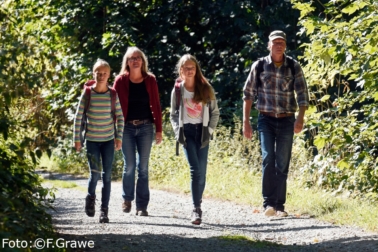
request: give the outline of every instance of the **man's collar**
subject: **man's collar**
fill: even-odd
[[[287,58],[285,52],[283,55],[283,62],[286,67],[287,65]],[[268,64],[274,63],[273,62],[272,57],[269,53],[269,57],[268,55],[267,60]]]

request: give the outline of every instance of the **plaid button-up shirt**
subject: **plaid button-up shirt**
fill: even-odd
[[[301,68],[297,61],[294,60],[295,78],[292,74],[292,72],[288,64],[288,56],[284,55],[284,62],[280,67],[276,67],[273,62],[270,55],[263,58],[263,70],[258,77],[257,74],[257,69],[258,61],[254,62],[249,75],[245,83],[243,91],[243,100],[253,100],[257,95],[257,110],[264,112],[272,112],[277,114],[282,113],[295,113],[299,106],[309,107],[309,95],[307,85]],[[259,77],[261,81],[256,81]]]

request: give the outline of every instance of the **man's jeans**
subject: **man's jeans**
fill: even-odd
[[[293,141],[295,116],[280,118],[276,118],[260,114],[258,118],[258,128],[261,145],[262,157],[263,161],[262,168],[262,194],[264,199],[263,206],[265,208],[269,206],[274,207],[278,210],[283,211],[286,200],[287,180]]]
[[[202,128],[202,124],[184,124],[184,133],[186,140],[186,147],[184,148],[184,152],[188,161],[190,167],[191,181],[191,188],[193,204],[194,208],[201,207],[201,202],[203,193],[205,188],[206,178],[207,161],[208,155],[209,145],[203,148],[200,148],[201,144]]]
[[[153,138],[153,126],[151,122],[147,124],[136,125],[130,124],[126,124],[124,128],[122,147],[123,156],[124,158],[124,168],[122,178],[123,188],[123,192],[122,196],[125,201],[133,201],[135,196],[135,171],[137,167],[138,175],[136,190],[136,208],[142,210],[146,210],[150,199],[148,167],[149,160]],[[135,155],[137,151],[138,155]]]
[[[88,182],[88,195],[94,198],[96,190],[97,182],[100,178],[101,174],[103,184],[102,189],[101,208],[108,208],[109,201],[110,197],[111,185],[111,179],[112,165],[114,157],[114,139],[109,141],[103,142],[99,142],[87,141],[86,145],[87,149],[87,154],[88,162],[90,170],[90,176]],[[102,173],[101,170],[101,162],[102,164]]]

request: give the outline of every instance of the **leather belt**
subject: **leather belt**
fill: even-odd
[[[149,123],[152,121],[149,119],[146,119],[142,120],[132,120],[125,122],[128,124],[133,124],[135,126],[143,124]]]
[[[258,113],[268,116],[278,118],[282,118],[287,117],[294,116],[294,113],[287,113],[289,112],[279,113],[278,114],[271,112],[265,112],[261,111]]]

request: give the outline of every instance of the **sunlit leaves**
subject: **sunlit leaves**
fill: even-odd
[[[378,48],[377,44],[378,30],[378,2],[371,0],[359,0],[353,1],[335,0],[322,4],[318,1],[292,1],[295,7],[301,11],[300,23],[303,27],[301,31],[309,35],[311,42],[307,44],[303,59],[306,63],[303,68],[312,92],[311,98],[313,105],[317,108],[317,112],[308,113],[308,126],[314,137],[314,144],[322,157],[323,162],[321,166],[314,162],[308,166],[312,169],[321,169],[325,167],[324,162],[329,167],[327,175],[321,178],[323,187],[336,189],[340,186],[349,190],[364,192],[368,190],[378,192],[378,179],[367,171],[378,166],[378,149],[376,144],[378,137],[378,132],[373,125],[377,124],[378,118],[375,107],[377,107],[378,95],[376,91],[378,87]],[[366,184],[366,178],[376,183]],[[359,171],[356,177],[355,169]],[[371,126],[375,130],[368,130]],[[309,6],[316,8],[310,10]],[[341,180],[346,182],[341,184]]]
[[[349,5],[348,5],[344,8],[342,10],[343,13],[346,13],[350,15],[351,14],[355,13],[356,11],[361,9],[367,5],[369,5],[366,2],[362,1],[356,1],[354,2],[353,2]]]
[[[302,18],[306,16],[311,14],[315,9],[316,8],[312,6],[311,3],[305,3],[297,1],[295,2],[294,3],[294,8],[300,10],[300,18]]]

